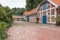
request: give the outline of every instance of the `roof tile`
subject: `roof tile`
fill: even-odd
[[[26,11],[25,10],[24,15],[28,15],[35,14],[36,10],[36,8],[35,8],[30,11]]]
[[[60,0],[52,0],[52,2],[53,2],[59,6],[60,6]]]

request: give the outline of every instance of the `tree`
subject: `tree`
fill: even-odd
[[[8,7],[3,7],[0,3],[0,40],[5,40],[7,36],[6,29],[9,28],[13,21],[12,17],[13,11],[14,10],[12,10],[7,6]],[[8,24],[9,24],[9,25],[8,26]]]
[[[26,0],[26,9],[27,11],[32,10],[32,9],[37,7],[38,5],[42,0]]]
[[[13,10],[11,9],[7,6],[8,7],[4,7],[5,11],[7,15],[6,21],[9,23],[11,23],[13,20],[12,16],[13,14]]]
[[[0,6],[0,22],[1,20],[7,22],[7,23],[11,23],[13,21],[12,17],[13,11],[8,7],[4,7]]]
[[[25,10],[24,8],[13,8],[14,12],[13,16],[14,15],[21,15],[22,16]]]

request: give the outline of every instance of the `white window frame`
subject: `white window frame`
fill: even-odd
[[[50,10],[50,22],[47,21],[47,23],[50,23],[55,24],[56,22],[57,21],[53,22],[52,21],[51,16],[54,16],[56,19],[57,14],[56,7],[51,8],[51,4],[52,5],[50,2],[49,6],[50,4],[50,8],[49,9],[43,10],[43,7],[41,5],[42,10],[43,11],[39,11],[40,15],[41,19],[43,15],[43,13],[44,11],[46,11],[47,18],[49,16],[47,10]],[[54,9],[55,13],[55,15],[51,15],[51,9]],[[46,5],[48,6],[47,3]],[[40,12],[41,12],[42,12],[41,14]]]

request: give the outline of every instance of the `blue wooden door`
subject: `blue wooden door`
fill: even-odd
[[[42,20],[43,20],[43,24],[46,24],[47,23],[46,16],[47,15],[43,15]]]

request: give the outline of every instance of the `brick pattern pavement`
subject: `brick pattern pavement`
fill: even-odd
[[[16,26],[16,25],[13,25],[13,27],[12,27],[8,30],[8,37],[7,37],[7,40],[60,40],[60,28],[57,27],[56,29],[54,26],[52,29],[50,26],[38,26],[34,24],[26,23],[25,22],[21,22],[22,24],[18,26],[18,25]],[[36,26],[35,28],[34,26]],[[32,25],[30,26],[30,25]],[[28,25],[27,25],[28,24]],[[26,27],[27,26],[27,27]],[[32,27],[31,27],[32,26]]]

